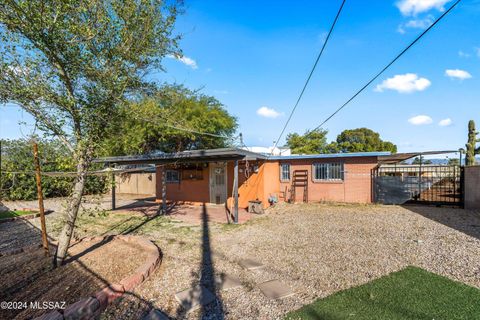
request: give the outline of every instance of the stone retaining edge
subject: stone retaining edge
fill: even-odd
[[[63,310],[50,312],[34,319],[37,320],[47,320],[78,319],[87,320],[96,318],[116,299],[120,297],[126,292],[131,291],[149,277],[161,262],[160,252],[157,246],[151,241],[138,236],[124,235],[117,235],[113,238],[129,242],[135,242],[144,249],[149,252],[146,262],[141,266],[136,269],[134,273],[123,279],[118,283],[111,284],[98,291],[88,298],[83,298],[68,306]],[[107,237],[85,237],[79,241],[100,241]]]

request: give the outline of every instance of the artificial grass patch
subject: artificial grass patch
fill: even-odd
[[[19,210],[12,210],[14,211],[10,211],[0,212],[0,219],[10,218],[20,216],[34,214],[38,212]]]
[[[318,300],[286,315],[286,319],[319,319],[326,320],[349,319],[474,319],[480,319],[480,290],[475,288],[426,271],[416,267],[408,267],[400,271],[395,272],[366,284],[346,290]]]

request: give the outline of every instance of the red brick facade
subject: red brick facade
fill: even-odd
[[[377,159],[373,157],[358,157],[354,158],[312,159],[282,161],[279,162],[279,171],[281,163],[290,163],[291,179],[295,170],[308,170],[308,200],[313,202],[326,201],[342,202],[361,203],[372,203],[372,185],[371,172],[377,165]],[[337,181],[315,181],[312,173],[313,163],[343,163],[344,169],[344,179]],[[279,189],[282,195],[286,192],[289,199],[292,180],[288,181],[279,181]],[[296,201],[302,201],[303,197],[303,188],[296,188]]]

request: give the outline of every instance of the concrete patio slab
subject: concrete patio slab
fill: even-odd
[[[187,312],[192,310],[201,305],[205,305],[210,303],[215,300],[215,296],[207,289],[203,285],[198,285],[194,287],[174,294],[176,299]]]
[[[271,299],[280,299],[294,295],[294,292],[290,290],[290,288],[284,284],[277,280],[272,280],[259,284],[258,287],[262,292],[265,296]]]
[[[264,265],[262,264],[261,263],[249,258],[241,260],[240,259],[239,263],[242,267],[248,270],[254,270],[264,268]]]
[[[233,276],[223,273],[215,277],[215,281],[216,287],[220,289],[221,290],[227,290],[237,288],[242,286],[241,281],[237,278]]]

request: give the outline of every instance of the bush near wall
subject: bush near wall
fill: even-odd
[[[3,200],[33,200],[37,198],[37,194],[35,176],[32,172],[35,170],[33,160],[33,149],[31,141],[24,139],[17,139],[15,140],[2,140],[2,161],[1,166],[2,170],[0,186],[2,190],[1,196]],[[56,141],[43,139],[37,139],[41,168],[43,172],[72,172],[76,169],[70,153],[63,145]],[[42,186],[44,197],[48,198],[69,196],[73,185],[74,177],[54,177],[42,175]],[[87,176],[85,194],[98,194],[105,192],[107,176]],[[102,169],[97,165],[89,170]]]

